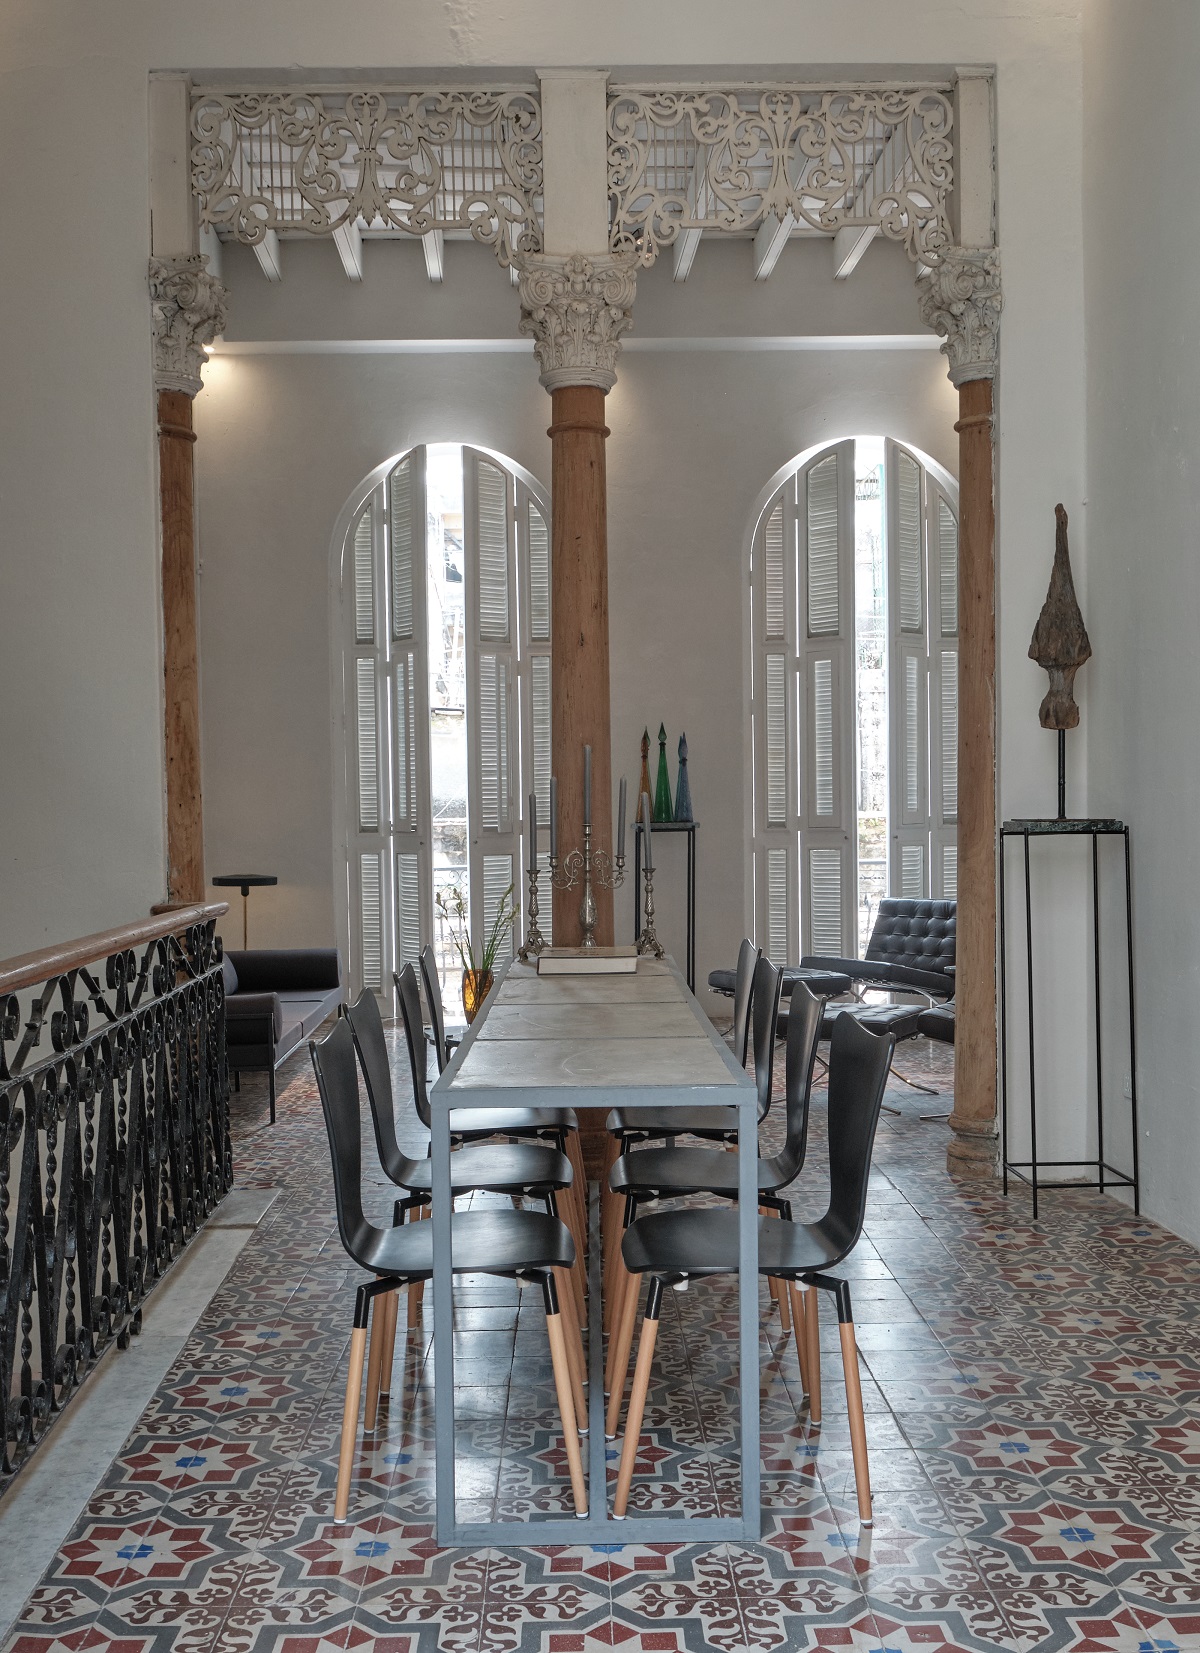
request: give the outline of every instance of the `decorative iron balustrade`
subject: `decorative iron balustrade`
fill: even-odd
[[[221,950],[213,930],[225,904],[193,907],[0,968],[0,1397],[5,1407],[0,1492],[54,1422],[96,1359],[114,1340],[122,1348],[140,1328],[143,1299],[229,1189],[232,1179]]]
[[[608,107],[608,157],[613,250],[632,251],[647,266],[685,230],[750,234],[770,215],[826,236],[845,228],[877,228],[885,237],[903,242],[914,261],[929,262],[952,240],[947,201],[953,182],[953,107],[948,86],[772,86],[611,89]]]
[[[254,245],[274,231],[331,235],[344,226],[425,236],[433,232],[464,232],[495,248],[501,264],[509,265],[515,253],[537,251],[541,245],[542,148],[540,98],[532,89],[433,88],[416,90],[365,87],[348,89],[196,90],[192,105],[192,181],[202,224]]]

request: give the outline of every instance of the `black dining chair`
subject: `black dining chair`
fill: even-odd
[[[550,1214],[564,1216],[580,1258],[584,1255],[584,1229],[575,1192],[573,1168],[565,1153],[544,1143],[488,1143],[461,1148],[451,1156],[451,1194],[479,1191],[541,1200]],[[346,1011],[364,1077],[380,1160],[389,1179],[412,1196],[395,1204],[398,1222],[406,1211],[419,1218],[432,1201],[431,1160],[410,1158],[400,1151],[395,1128],[395,1108],[386,1038],[377,998],[366,988]],[[424,1066],[424,1050],[420,1028],[409,1023],[411,993],[400,999],[417,1112],[428,1125],[429,1113]],[[563,1312],[583,1313],[581,1269],[568,1282],[572,1299]],[[414,1320],[421,1293],[413,1291],[409,1298],[410,1324]],[[565,1193],[561,1214],[555,1196]]]
[[[431,944],[426,944],[419,954],[421,977],[430,1017],[429,1037],[434,1049],[439,1074],[444,1071],[454,1050],[462,1040],[458,1036],[447,1035],[440,986],[440,977],[435,950]]]
[[[759,1274],[789,1283],[797,1350],[807,1384],[812,1422],[821,1421],[819,1332],[816,1289],[833,1293],[837,1307],[859,1513],[863,1525],[871,1525],[872,1513],[866,1434],[849,1282],[827,1272],[850,1255],[862,1234],[873,1146],[894,1045],[893,1035],[873,1035],[846,1016],[834,1024],[829,1057],[828,1132],[830,1195],[827,1213],[812,1224],[758,1219]],[[625,1517],[643,1418],[664,1288],[696,1278],[737,1273],[739,1216],[736,1210],[692,1208],[646,1215],[632,1223],[622,1242],[623,1261],[631,1276],[649,1276],[649,1291],[627,1417],[614,1503],[614,1516]],[[742,1382],[757,1380],[744,1372]]]
[[[395,1337],[397,1292],[433,1278],[433,1225],[429,1222],[380,1229],[363,1211],[360,1106],[355,1050],[350,1026],[341,1019],[323,1040],[308,1042],[329,1137],[339,1235],[349,1257],[374,1277],[357,1287],[341,1435],[335,1501],[335,1521],[347,1520],[368,1327],[371,1331],[364,1427],[368,1433],[375,1428],[385,1345]],[[500,1209],[473,1211],[452,1217],[452,1265],[455,1273],[493,1275],[542,1286],[553,1371],[576,1514],[587,1516],[587,1498],[567,1342],[555,1272],[573,1267],[576,1252],[569,1231],[557,1218],[541,1213]]]

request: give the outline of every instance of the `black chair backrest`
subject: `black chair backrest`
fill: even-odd
[[[794,985],[789,1008],[785,1060],[786,1138],[780,1158],[784,1162],[789,1180],[799,1174],[805,1162],[812,1082],[824,1010],[824,1001],[816,996],[802,981]]]
[[[745,1066],[749,1043],[750,1025],[750,1008],[754,983],[754,972],[761,951],[746,937],[740,944],[734,983],[734,1009],[732,1049],[741,1066]]]
[[[379,1232],[366,1218],[362,1209],[360,1111],[357,1065],[352,1034],[348,1023],[342,1017],[323,1040],[308,1042],[319,1089],[331,1153],[338,1227],[343,1246],[354,1261],[363,1262],[368,1242]]]
[[[942,974],[955,963],[956,941],[956,901],[882,898],[864,958],[869,962],[884,963],[934,974]]]
[[[754,1062],[760,1120],[767,1114],[771,1104],[775,1037],[782,984],[782,973],[764,956],[759,956],[754,968],[752,1008]]]
[[[416,1110],[422,1124],[428,1128],[432,1122],[427,1092],[425,1038],[416,973],[411,963],[406,963],[394,977],[400,1011],[408,1048]]]
[[[420,952],[421,974],[432,1027],[435,1052],[439,1074],[445,1070],[448,1058],[445,1036],[444,1015],[440,987],[440,979],[435,952],[432,944],[427,944]]]
[[[828,1100],[828,1136],[830,1183],[830,1207],[821,1225],[845,1255],[855,1246],[862,1231],[874,1140],[895,1043],[893,1034],[875,1035],[865,1030],[853,1016],[844,1015],[836,1017],[830,1042]]]
[[[396,1134],[390,1065],[382,1020],[375,994],[365,987],[352,1006],[346,1007],[343,1018],[348,1021],[365,1082],[377,1147],[382,1165],[392,1180],[403,1180],[410,1163],[400,1150]]]

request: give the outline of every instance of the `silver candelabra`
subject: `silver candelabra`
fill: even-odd
[[[654,922],[653,878],[654,868],[648,863],[643,869],[645,896],[645,910],[642,930],[637,946],[639,955],[651,955],[657,958],[663,958],[665,951],[656,934]]]
[[[529,889],[527,930],[524,942],[518,950],[518,958],[523,962],[528,962],[531,956],[539,956],[545,948],[546,942],[539,925],[538,869],[536,865],[528,869]]]
[[[597,916],[593,886],[614,890],[623,884],[625,858],[619,855],[614,861],[605,851],[591,849],[591,825],[585,821],[583,829],[584,839],[583,848],[572,850],[561,865],[553,855],[549,861],[551,886],[563,889],[583,888],[579,915],[582,934],[581,947],[591,949],[597,946],[594,934]]]

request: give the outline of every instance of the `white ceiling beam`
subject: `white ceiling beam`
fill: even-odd
[[[864,227],[844,227],[836,232],[832,242],[834,279],[846,280],[856,267],[870,244],[880,233],[878,224]]]
[[[358,221],[343,223],[333,230],[333,239],[347,277],[351,282],[361,282],[363,278],[363,245],[361,231]]]
[[[442,230],[431,230],[421,237],[428,279],[433,283],[441,283],[444,278],[444,238]]]
[[[796,226],[796,220],[789,209],[780,220],[773,213],[767,216],[754,237],[754,280],[759,281],[768,279],[774,268],[792,231]]]
[[[263,239],[253,245],[253,250],[262,271],[268,281],[277,282],[282,281],[282,271],[280,253],[280,245],[277,233],[272,229],[267,229]]]

